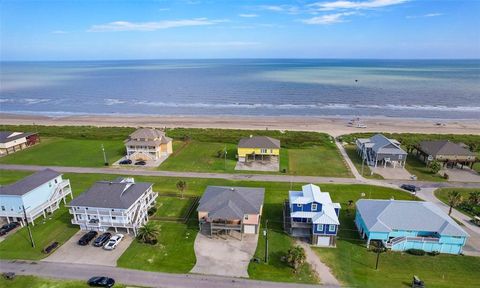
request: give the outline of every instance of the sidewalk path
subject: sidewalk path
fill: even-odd
[[[319,257],[311,248],[309,244],[304,242],[300,240],[297,240],[296,243],[303,248],[304,248],[306,256],[306,260],[312,267],[317,273],[322,283],[323,284],[334,287],[340,287],[341,285],[340,283],[331,272],[329,267],[322,262]]]
[[[344,147],[339,141],[335,140],[335,143],[341,154],[344,160],[347,164],[355,178],[356,179],[362,181],[366,180],[365,179],[364,177],[360,175],[360,174],[349,157]]]

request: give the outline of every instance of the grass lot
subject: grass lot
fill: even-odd
[[[425,163],[421,161],[413,155],[408,155],[405,167],[409,173],[410,173],[417,176],[417,180],[426,181],[447,181],[439,174],[433,174],[428,167],[426,167]]]
[[[342,225],[339,232],[336,249],[324,248],[314,248],[320,257],[332,270],[335,276],[345,285],[351,287],[410,287],[413,275],[419,276],[425,283],[427,287],[479,287],[480,281],[478,274],[480,270],[480,258],[476,257],[450,255],[428,256],[415,256],[403,253],[389,251],[380,255],[379,270],[375,270],[376,254],[367,250],[364,241],[360,239],[353,223],[354,212],[352,208],[349,214],[342,210],[340,220]]]
[[[464,201],[469,199],[469,192],[480,191],[480,188],[441,188],[439,189],[438,189],[434,192],[436,197],[443,202],[448,205],[448,193],[451,191],[457,191],[461,194]],[[461,205],[454,208],[470,216],[475,216],[472,212],[465,209]],[[477,206],[472,207],[480,216],[480,205],[475,205]]]
[[[159,196],[156,200],[156,204],[157,210],[154,216],[158,217],[162,217],[181,218],[188,212],[188,210],[194,202],[194,198],[188,197],[181,198],[174,196]]]
[[[121,140],[85,140],[54,138],[42,138],[42,142],[25,150],[0,158],[0,163],[5,164],[45,165],[62,166],[97,167],[104,166],[104,161],[101,146],[103,143],[110,164],[116,161],[124,155],[124,147]]]
[[[356,168],[359,173],[361,173],[362,169],[362,161],[361,156],[358,155],[356,151],[356,147],[352,145],[348,145],[344,148],[348,156]],[[374,179],[384,179],[381,175],[374,173],[372,175],[372,172],[368,165],[364,164],[364,171],[363,175],[365,178]]]
[[[86,283],[86,281],[64,280],[55,279],[43,278],[32,276],[27,276],[17,275],[14,280],[6,280],[2,277],[0,280],[0,287],[17,288],[79,288],[89,287]],[[115,284],[114,288],[115,287],[126,287],[125,285]]]
[[[213,142],[190,141],[186,144],[175,140],[174,145],[174,153],[158,168],[162,170],[177,171],[212,172],[243,173],[252,173],[249,171],[235,171],[234,169],[237,161],[236,156],[236,144]],[[288,174],[297,175],[343,177],[353,177],[335,146],[327,145],[329,146],[318,146],[303,148],[282,148],[280,158],[280,171],[285,169]],[[224,151],[226,145],[227,149],[227,156],[226,160],[222,157],[217,157],[217,151]],[[253,173],[263,173],[261,172],[253,171]],[[262,172],[265,173],[275,173],[273,172]],[[175,150],[176,146],[180,150]]]

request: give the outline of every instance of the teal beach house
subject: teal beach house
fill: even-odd
[[[412,201],[384,200],[372,200],[362,199],[356,202],[356,211],[355,224],[360,233],[361,237],[367,241],[367,248],[372,240],[378,240],[382,242],[386,248],[396,251],[404,251],[410,249],[419,249],[429,252],[435,252],[453,254],[461,254],[464,246],[469,236],[457,223],[439,208],[430,202]]]

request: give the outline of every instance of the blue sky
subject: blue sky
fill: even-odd
[[[259,1],[215,1],[211,0],[171,1],[88,1],[40,1],[2,0],[0,4],[0,60],[73,60],[96,59],[152,59],[175,58],[480,58],[480,1],[410,0],[391,0]]]

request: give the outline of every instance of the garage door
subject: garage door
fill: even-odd
[[[244,225],[244,233],[247,234],[255,234],[255,225]]]
[[[318,237],[317,240],[317,246],[329,246],[330,241],[330,237]]]

